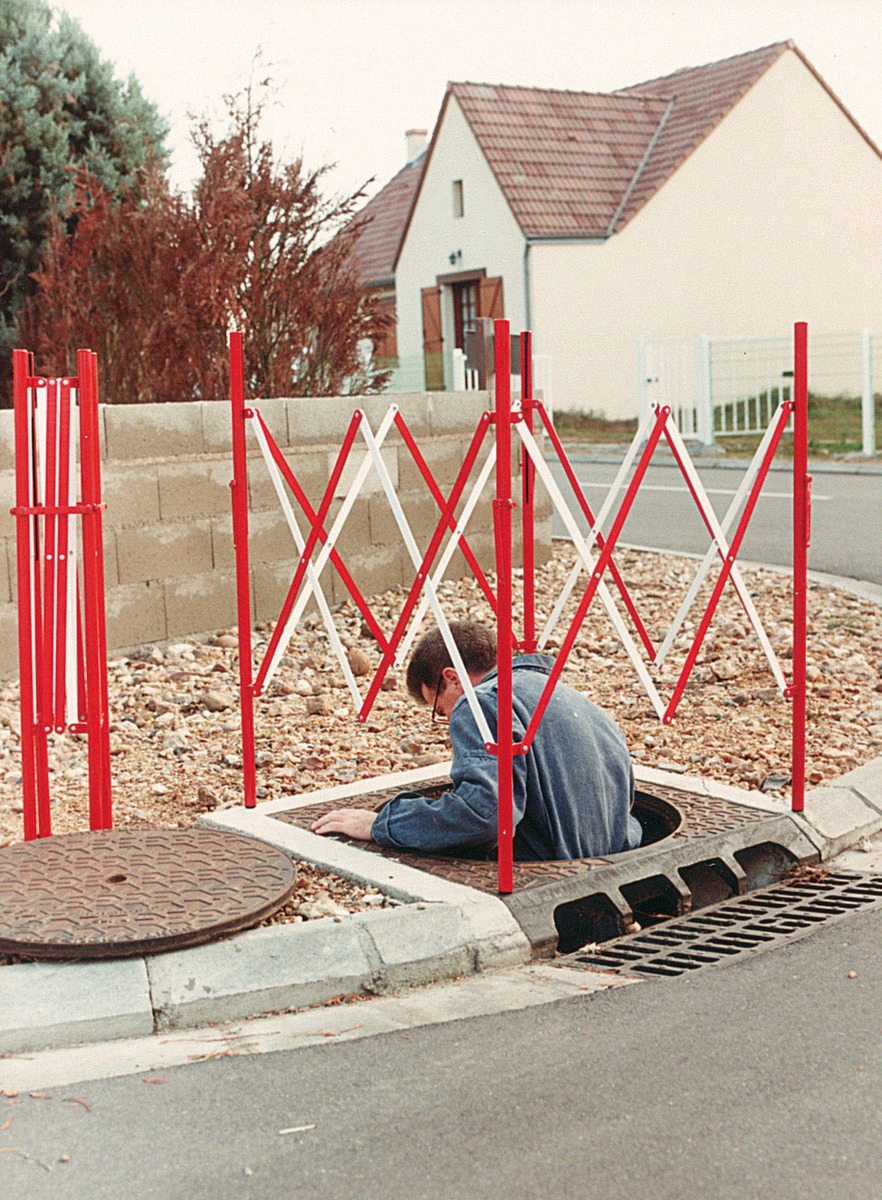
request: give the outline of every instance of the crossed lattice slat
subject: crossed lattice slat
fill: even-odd
[[[496,463],[493,444],[456,520],[454,516],[490,424],[489,414],[484,414],[448,497],[443,496],[396,405],[391,405],[374,435],[363,412],[354,413],[318,509],[313,508],[257,410],[249,409],[258,441],[301,557],[253,689],[256,695],[269,683],[310,597],[314,596],[361,721],[366,720],[389,667],[404,659],[425,615],[430,607],[461,675],[467,679],[437,595],[437,586],[457,546],[461,547],[495,610],[495,599],[464,537],[468,522]],[[530,464],[542,480],[576,548],[577,560],[551,612],[539,640],[540,648],[548,642],[583,571],[590,576],[566,632],[544,693],[519,749],[528,749],[595,595],[599,597],[660,720],[671,722],[726,583],[730,577],[783,694],[788,687],[735,560],[792,405],[785,401],[771,423],[722,522],[718,520],[668,408],[657,408],[637,431],[599,512],[594,516],[543,406],[534,404],[590,528],[585,538],[526,422],[516,413],[514,422]],[[612,555],[619,537],[661,437],[666,438],[712,541],[662,645],[656,650]],[[387,639],[335,547],[339,536],[372,468],[379,479],[416,572],[393,632]],[[382,657],[364,698],[360,694],[319,580],[330,558],[381,647]],[[393,423],[417,463],[441,512],[426,551],[421,555],[380,450]],[[653,667],[661,666],[716,557],[721,563],[719,575],[671,698],[665,702],[603,578],[607,568]],[[359,432],[368,448],[329,532],[325,529],[326,516]],[[305,538],[299,527],[284,485],[289,485],[310,528]],[[469,686],[466,691],[485,740],[491,741],[480,707]],[[745,506],[731,543],[726,538],[741,506]],[[600,529],[612,514],[611,530],[605,538]],[[449,531],[449,538],[433,571],[432,566]]]
[[[253,684],[253,694],[257,695],[268,685],[310,597],[314,597],[361,722],[367,719],[389,667],[404,657],[429,606],[462,678],[468,678],[437,595],[437,587],[455,550],[460,547],[495,612],[495,597],[465,537],[466,527],[495,463],[495,446],[492,442],[476,481],[466,493],[469,476],[475,466],[490,423],[489,414],[483,415],[451,490],[446,498],[430,471],[396,405],[391,405],[374,434],[363,411],[354,413],[318,508],[313,508],[257,409],[247,410],[300,558],[267,650]],[[393,633],[386,638],[335,546],[354,504],[372,469],[380,482],[416,571]],[[319,579],[330,558],[373,633],[383,653],[365,697],[361,697]],[[426,551],[421,554],[380,450],[393,424],[403,438],[441,511]],[[326,517],[359,433],[368,451],[356,471],[330,530],[325,530]],[[490,730],[470,683],[465,690],[484,740],[490,742]],[[290,488],[310,529],[304,538],[284,485]],[[451,534],[433,571],[446,532]],[[459,518],[454,512],[465,495]],[[315,559],[313,554],[319,541],[323,544]]]
[[[585,540],[533,438],[521,423],[515,425],[576,547],[577,560],[557,600],[540,639],[541,648],[555,627],[582,571],[590,577],[567,630],[547,684],[519,748],[521,752],[530,745],[595,594],[599,595],[660,720],[671,723],[725,586],[730,577],[761,644],[782,694],[789,694],[788,685],[735,562],[775,452],[794,405],[786,400],[775,414],[723,520],[720,524],[668,408],[657,407],[639,428],[596,519],[592,515],[564,451],[541,404],[536,405],[591,529]],[[613,549],[662,435],[666,439],[713,541],[659,650],[654,651],[639,614],[612,560]],[[609,568],[655,668],[660,666],[692,605],[715,557],[722,561],[719,574],[669,701],[665,704],[603,582],[603,573]],[[600,530],[612,509],[636,458],[638,463],[604,542]],[[743,504],[743,510],[730,544],[727,533]],[[595,541],[601,552],[596,560],[591,552]]]

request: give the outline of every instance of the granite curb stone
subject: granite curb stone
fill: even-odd
[[[16,964],[0,968],[0,1054],[9,1054],[51,1046],[56,1047],[145,1035],[154,1031],[154,1018],[146,967],[142,957],[98,962],[52,962]]]

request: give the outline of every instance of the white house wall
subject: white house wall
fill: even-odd
[[[593,410],[611,417],[633,416],[637,409],[637,342],[640,337],[711,336],[769,336],[789,333],[795,320],[807,320],[810,334],[875,329],[882,338],[882,161],[795,53],[788,50],[625,228],[603,244],[535,245],[530,250],[531,301],[535,351],[552,356],[555,409]],[[504,273],[507,311],[517,273],[499,238],[499,262],[487,262],[488,273]],[[477,237],[456,241],[477,257],[486,243]],[[437,186],[448,185],[453,163],[444,159]],[[481,222],[481,239],[491,234],[489,218]],[[432,263],[449,253],[445,238]],[[420,242],[420,256],[429,261],[428,247]],[[419,297],[410,272],[407,287]],[[408,322],[417,321],[417,308],[410,309]],[[520,294],[512,307],[520,314]]]
[[[402,362],[423,355],[421,289],[435,285],[438,276],[484,268],[488,277],[502,276],[505,316],[511,320],[513,333],[521,330],[524,322],[523,236],[477,143],[455,98],[451,96],[428,164],[396,270],[396,291],[398,351]],[[453,346],[452,307],[449,294],[442,294],[442,319],[446,352]],[[453,216],[453,180],[463,180],[464,216],[457,218]],[[450,256],[460,251],[462,256],[451,263]]]

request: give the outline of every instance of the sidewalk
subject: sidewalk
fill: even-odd
[[[253,810],[230,809],[203,817],[203,824],[244,833],[279,846],[299,858],[372,886],[401,902],[398,906],[337,920],[324,918],[299,924],[262,927],[198,947],[163,954],[97,962],[19,964],[0,968],[0,1055],[143,1036],[158,1032],[318,1005],[337,997],[391,993],[395,990],[527,963],[531,957],[530,943],[504,902],[493,894],[448,881],[367,850],[316,835],[278,819],[275,814],[321,802],[355,796],[366,785],[354,783],[261,804]],[[805,814],[791,814],[783,802],[708,780],[646,768],[637,770],[638,786],[667,786],[741,806],[755,814],[757,828],[772,815],[788,820],[825,861],[882,829],[882,757],[807,794]],[[446,763],[369,781],[371,791],[424,783],[447,774]],[[628,865],[628,853],[609,857],[606,868]],[[866,870],[878,868],[877,856],[867,856]]]

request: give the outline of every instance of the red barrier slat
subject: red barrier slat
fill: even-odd
[[[55,612],[56,582],[57,507],[59,503],[57,492],[58,424],[58,380],[50,379],[47,386],[45,458],[43,466],[44,487],[43,502],[43,602],[41,635],[42,641],[42,669],[41,674],[39,719],[46,733],[54,723],[53,691],[56,641]],[[52,513],[46,514],[46,507],[52,508]]]
[[[534,408],[538,412],[544,428],[551,441],[574,495],[590,527],[594,526],[595,518],[577,478],[564,448],[542,403],[537,401]],[[624,603],[627,611],[646,651],[652,660],[655,656],[655,648],[620,573],[613,560],[610,559],[609,570]],[[597,541],[598,550],[602,551],[605,545],[603,534],[598,530]]]
[[[488,414],[483,414],[444,508],[431,540],[407,596],[400,615],[358,715],[358,720],[363,723],[369,714],[387,672],[393,661],[399,645],[423,587],[431,572],[431,567],[445,530],[449,525],[477,456],[480,446],[489,424]]]
[[[273,657],[284,633],[285,627],[295,603],[317,541],[322,534],[327,539],[323,526],[348,457],[361,420],[361,412],[355,412],[353,416],[334,465],[318,511],[311,517],[311,528],[268,646],[253,686],[254,695],[260,694]],[[267,439],[271,452],[278,464],[284,460],[258,411],[256,416]],[[367,607],[361,593],[355,590],[361,607]],[[289,472],[292,481],[294,472]]]
[[[302,510],[311,524],[315,524],[317,515],[300,484],[273,438],[259,411],[254,410],[256,416],[266,437],[271,454]],[[329,555],[331,562],[339,574],[344,585],[353,597],[371,631],[375,639],[383,649],[387,645],[386,637],[335,548],[332,548]],[[323,527],[319,524],[318,535],[323,544],[327,544],[328,534]]]
[[[443,513],[446,501],[400,412],[393,419],[435,501]],[[495,615],[497,607],[496,597],[489,584],[464,535],[460,540],[460,548],[475,576],[477,582]],[[447,526],[453,531],[456,526],[456,521],[452,516]],[[489,419],[486,414],[482,419]]]
[[[716,538],[713,528],[705,512],[699,496],[685,469],[678,447],[666,428],[665,433],[666,440],[695,503],[707,531],[713,544]],[[739,591],[738,598],[748,616],[750,616],[748,609]],[[718,543],[717,547],[718,555],[722,562],[726,560],[722,549]]]
[[[71,388],[69,379],[62,379],[59,396],[58,500],[59,507],[57,549],[57,627],[53,722],[57,733],[63,733],[65,726],[67,630],[69,529],[70,521],[66,508],[70,499],[71,413]]]
[[[636,469],[602,551],[597,560],[588,585],[562,644],[539,701],[524,736],[521,746],[525,751],[531,744],[582,623],[605,570],[610,561],[615,544],[655,450],[670,410],[663,407],[659,412],[651,434],[642,452]]]
[[[758,472],[750,491],[736,530],[707,607],[663,718],[665,724],[671,723],[722,593],[730,574],[759,496],[782,433],[793,405],[786,402],[779,411],[776,430],[767,448]]]

